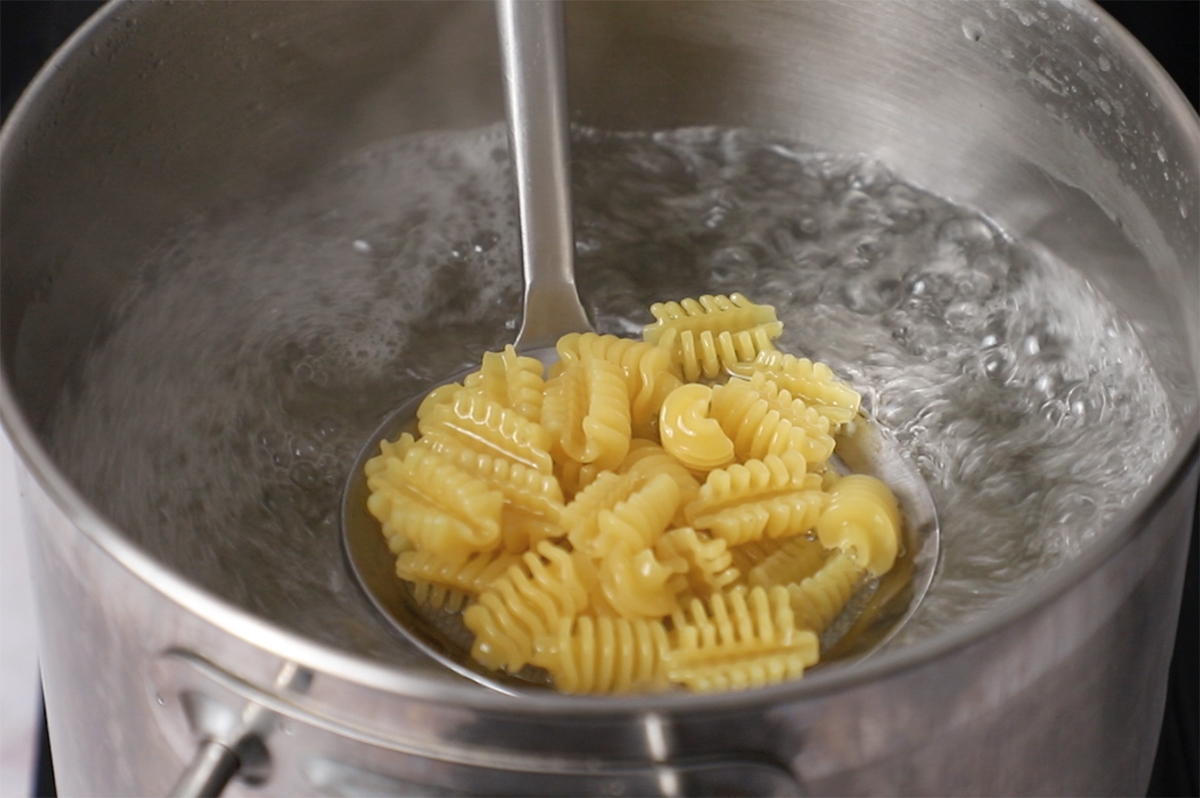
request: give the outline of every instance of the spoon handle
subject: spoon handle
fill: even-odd
[[[568,131],[561,1],[557,0],[496,0],[510,144],[516,178],[525,283],[523,322],[515,344],[518,351],[551,346],[565,333],[591,329],[576,290],[573,264],[574,246],[571,215]]]

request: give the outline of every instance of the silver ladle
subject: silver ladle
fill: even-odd
[[[558,359],[555,344],[563,334],[592,330],[579,299],[574,278],[562,13],[560,0],[496,0],[510,147],[517,184],[523,272],[525,284],[523,318],[514,346],[519,353],[550,365]],[[343,494],[341,520],[344,547],[352,571],[372,602],[403,636],[449,669],[501,693],[516,694],[523,688],[550,686],[546,673],[530,666],[515,675],[488,669],[471,659],[472,636],[458,614],[420,606],[394,570],[395,561],[375,519],[368,513],[365,463],[379,452],[380,440],[394,440],[404,431],[416,432],[416,410],[425,397],[423,393],[404,402],[383,421],[354,462]],[[877,475],[896,492],[905,521],[905,547],[890,583],[887,577],[858,600],[859,621],[838,630],[836,646],[840,658],[862,656],[880,647],[909,619],[928,589],[938,557],[938,526],[934,505],[923,480],[901,454],[894,440],[863,418],[838,440],[838,452],[853,471]],[[469,370],[450,375],[440,385],[463,380]]]

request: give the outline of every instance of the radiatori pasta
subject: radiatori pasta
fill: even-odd
[[[734,294],[656,304],[642,342],[591,333],[565,335],[557,345],[560,361],[545,375],[541,364],[512,350],[486,354],[478,371],[431,392],[418,411],[418,435],[381,442],[380,454],[367,463],[369,506],[416,601],[432,609],[460,612],[475,640],[471,656],[491,669],[544,668],[564,693],[618,693],[678,689],[709,691],[756,687],[798,677],[819,660],[819,639],[864,582],[891,570],[899,549],[902,519],[890,489],[866,474],[840,476],[829,464],[839,427],[857,417],[860,396],[822,364],[778,351],[772,342],[783,332],[774,310]]]

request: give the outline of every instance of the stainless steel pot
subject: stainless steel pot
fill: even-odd
[[[1081,3],[586,3],[568,9],[572,108],[577,122],[618,130],[689,125],[744,125],[786,132],[822,148],[872,152],[918,183],[979,208],[1008,229],[1078,265],[1140,326],[1184,433],[1156,479],[1082,555],[1021,595],[948,633],[795,683],[753,693],[598,700],[549,695],[513,701],[442,674],[414,654],[392,665],[302,637],[226,602],[148,554],[97,513],[61,473],[38,438],[48,410],[147,246],[193,209],[279,187],[368,143],[411,131],[498,122],[502,109],[491,7],[483,3],[345,3],[117,3],[98,15],[59,53],[15,109],[0,139],[2,418],[17,451],[41,626],[42,667],[59,788],[66,794],[164,794],[191,762],[189,789],[214,786],[231,749],[242,766],[230,792],[341,795],[473,792],[491,794],[889,793],[1134,794],[1144,791],[1154,753],[1197,479],[1200,124],[1172,83],[1133,40],[1092,5]]]

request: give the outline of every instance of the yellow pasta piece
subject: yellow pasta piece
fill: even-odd
[[[396,441],[380,440],[380,454],[368,460],[364,466],[364,473],[369,478],[385,470],[389,459],[393,458],[402,460],[408,449],[415,444],[414,437],[408,433],[402,433]]]
[[[706,471],[723,466],[731,462],[734,456],[734,443],[725,433],[717,421],[709,417],[713,389],[697,384],[686,384],[675,390],[666,398],[661,409],[659,429],[664,449],[689,468]]]
[[[429,392],[419,405],[416,415],[418,421],[426,418],[433,408],[439,405],[452,404],[457,397],[464,389],[462,383],[449,383],[435,387]]]
[[[475,554],[461,565],[440,558],[432,551],[408,551],[397,557],[396,572],[399,577],[413,584],[415,599],[424,605],[454,611],[460,609],[465,601],[488,587],[494,579],[506,572],[520,558],[516,555],[498,551]]]
[[[797,628],[786,589],[777,587],[768,591],[760,587],[747,591],[740,587],[714,594],[707,603],[694,599],[687,611],[674,613],[667,672],[669,680],[697,691],[740,689],[771,684],[802,675],[805,668],[817,662],[819,645],[815,633]]]
[[[743,461],[791,451],[799,452],[811,464],[824,463],[836,448],[829,420],[790,395],[761,374],[756,373],[748,380],[734,379],[714,389],[710,414],[734,441],[736,453]]]
[[[629,399],[621,366],[602,359],[590,358],[569,363],[562,373],[548,380],[542,411],[542,421],[551,438],[553,451],[581,463],[592,463],[602,469],[610,469],[619,464],[627,452],[632,435]]]
[[[622,617],[620,612],[609,602],[601,582],[601,561],[592,558],[579,550],[573,550],[571,554],[576,573],[588,596],[587,613],[594,617]]]
[[[720,371],[754,359],[760,352],[775,349],[770,341],[782,333],[782,324],[777,321],[773,307],[755,304],[736,292],[728,297],[705,295],[698,298],[652,305],[651,312],[657,321],[643,330],[644,339],[671,352],[673,360],[681,368],[685,380],[693,381],[701,377],[714,378]]]
[[[660,446],[649,440],[634,439],[626,457],[616,469],[617,473],[633,473],[644,478],[659,473],[667,474],[676,482],[680,493],[680,510],[673,521],[680,526],[686,525],[686,521],[683,517],[682,508],[695,499],[699,494],[700,483],[685,466]]]
[[[526,552],[519,563],[511,566],[506,573],[496,579],[463,614],[464,624],[476,635],[471,655],[486,667],[516,672],[531,660],[537,638],[557,629],[560,620],[574,617],[586,608],[588,596],[577,578],[570,553],[548,542],[542,542],[536,552]]]
[[[456,467],[453,463],[421,445],[407,448],[403,461],[391,456],[383,469],[367,479],[369,491],[368,509],[375,517],[412,542],[417,548],[430,550],[453,562],[464,562],[472,553],[494,549],[500,544],[500,515],[503,505],[503,496],[478,479]]]
[[[670,523],[680,503],[679,488],[671,475],[664,473],[649,477],[638,470],[622,474],[604,472],[564,509],[561,522],[573,547],[597,558],[602,557],[616,545],[625,545],[637,549],[651,545]]]
[[[659,690],[668,686],[665,665],[668,646],[667,634],[661,620],[631,620],[620,618],[581,616],[575,619],[561,619],[556,634],[539,638],[533,663],[551,672],[558,690],[568,693],[587,693],[610,694]]]
[[[825,547],[839,549],[874,576],[878,576],[890,570],[898,553],[900,528],[899,508],[891,491],[882,481],[868,475],[852,474],[843,477],[834,484],[829,493],[830,500],[816,525],[818,538]]]
[[[564,505],[561,487],[553,474],[544,473],[514,460],[465,446],[455,438],[436,436],[430,439],[422,438],[421,443],[442,455],[464,471],[480,479],[490,487],[501,492],[507,505],[555,524],[559,523]]]
[[[660,618],[678,609],[677,595],[687,584],[678,571],[659,562],[653,550],[648,548],[637,551],[621,546],[607,553],[601,562],[599,573],[601,587],[608,602],[621,616],[629,619],[646,618]]]
[[[788,538],[776,539],[767,538],[727,547],[732,559],[733,567],[737,568],[742,575],[746,575],[756,566],[782,547]]]
[[[550,521],[544,517],[521,508],[507,505],[502,510],[501,521],[503,546],[506,551],[516,554],[535,548],[542,540],[557,540],[565,535],[565,529],[558,524]]]
[[[620,546],[635,551],[652,546],[669,525],[679,505],[679,491],[676,483],[668,474],[659,474],[648,480],[625,500],[617,502],[612,509],[601,509],[596,518],[595,537],[588,539],[582,534],[575,534],[570,538],[572,545],[595,557],[603,557]]]
[[[600,511],[614,508],[618,503],[629,498],[645,481],[641,474],[618,474],[606,470],[576,495],[564,509],[561,518],[561,522],[573,547],[577,549],[589,549],[600,533],[598,519]]]
[[[619,366],[625,378],[630,403],[632,427],[635,435],[649,437],[653,435],[659,410],[666,395],[681,383],[673,372],[670,354],[664,349],[645,342],[592,333],[571,333],[560,338],[557,347],[563,369],[568,363],[594,358],[604,359]]]
[[[843,424],[853,419],[859,411],[861,398],[857,391],[837,378],[826,364],[774,350],[760,353],[753,363],[735,368],[737,372],[743,374],[762,373],[794,396],[802,399],[819,413],[835,424]]]
[[[824,632],[845,606],[864,579],[866,572],[847,555],[837,552],[832,555],[816,573],[798,583],[786,585],[786,591],[798,625],[811,630],[818,635]]]
[[[801,535],[784,539],[778,549],[765,557],[750,569],[747,575],[747,582],[753,586],[762,586],[785,585],[800,582],[816,573],[829,557],[829,551],[817,540]]]
[[[697,498],[685,508],[685,514],[692,526],[709,531],[732,547],[765,537],[774,538],[787,537],[808,532],[817,522],[827,496],[819,490],[820,477],[806,473],[804,458],[795,452],[787,452],[781,457],[772,455],[710,472]]]
[[[781,325],[776,324],[735,332],[728,331],[718,332],[705,331],[697,334],[688,331],[678,332],[669,329],[661,339],[660,346],[673,353],[675,362],[688,381],[704,378],[713,379],[721,373],[753,361],[759,353],[775,349],[772,340],[781,330]]]
[[[406,551],[413,550],[414,545],[408,537],[397,530],[388,522],[381,522],[381,528],[389,549],[393,554],[398,555]]]
[[[431,443],[442,438],[449,438],[451,443],[455,443],[495,457],[502,457],[546,474],[552,473],[553,462],[549,452],[550,438],[542,426],[476,392],[461,389],[455,392],[451,400],[430,405],[417,425],[424,442]]]
[[[477,391],[503,406],[513,409],[532,422],[540,422],[544,386],[542,362],[534,358],[518,356],[513,346],[509,345],[500,353],[489,352],[484,354],[480,370],[467,376],[463,383],[465,388]]]
[[[564,497],[569,502],[580,492],[587,488],[604,471],[593,464],[585,464],[577,462],[569,458],[562,458],[555,461],[555,473]]]
[[[670,569],[685,574],[691,594],[699,596],[707,596],[713,591],[728,587],[737,581],[740,575],[738,569],[732,565],[732,558],[724,540],[712,538],[689,527],[684,527],[670,530],[660,537],[655,546],[655,553],[659,560]]]

